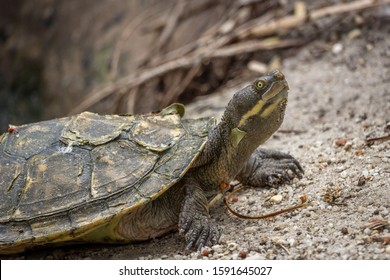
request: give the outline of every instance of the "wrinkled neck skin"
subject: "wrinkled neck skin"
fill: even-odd
[[[231,141],[231,134],[233,129],[237,127],[237,121],[230,116],[234,116],[234,108],[227,108],[219,124],[210,131],[209,138],[204,150],[198,159],[191,173],[201,185],[206,194],[209,199],[219,192],[221,183],[229,184],[236,177],[257,147],[264,143],[281,125],[283,118],[285,104],[280,108],[272,113],[267,119],[260,120],[254,129],[249,130],[236,148]]]

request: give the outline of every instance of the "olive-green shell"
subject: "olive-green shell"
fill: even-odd
[[[33,244],[55,243],[75,239],[115,219],[156,198],[177,182],[185,173],[199,154],[205,144],[210,127],[214,125],[214,119],[182,120],[179,112],[170,109],[157,114],[133,116],[108,115],[104,116],[88,112],[70,117],[23,125],[12,131],[0,136],[0,254],[20,251]]]

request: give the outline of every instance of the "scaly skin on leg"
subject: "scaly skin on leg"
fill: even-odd
[[[277,151],[258,148],[252,155],[235,179],[239,180],[242,183],[256,187],[273,186],[289,182],[295,177],[302,178],[304,171],[299,162],[295,158],[288,154]]]
[[[185,184],[185,196],[179,218],[179,232],[184,235],[187,243],[186,250],[196,248],[201,249],[204,245],[210,246],[217,243],[220,237],[220,230],[218,226],[209,221],[210,218],[207,199],[202,189],[193,178],[187,178]]]

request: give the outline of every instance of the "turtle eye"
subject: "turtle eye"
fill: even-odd
[[[261,90],[265,88],[266,86],[266,81],[262,80],[259,80],[255,82],[255,85],[256,89]]]

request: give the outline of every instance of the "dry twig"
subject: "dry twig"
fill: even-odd
[[[149,63],[150,67],[141,70],[119,80],[114,83],[94,91],[87,95],[85,99],[68,114],[75,114],[87,109],[107,97],[113,94],[125,94],[131,89],[145,83],[150,80],[161,76],[175,70],[192,68],[201,69],[202,61],[220,57],[229,57],[262,50],[300,46],[306,42],[304,39],[294,40],[282,40],[271,43],[266,41],[257,40],[241,41],[250,37],[254,37],[258,38],[275,34],[281,30],[286,30],[298,27],[309,21],[313,22],[321,18],[326,16],[362,10],[380,6],[390,3],[390,0],[360,0],[354,2],[339,4],[315,10],[304,15],[300,14],[270,21],[266,21],[261,17],[250,24],[246,23],[234,28],[233,31],[227,34],[219,35],[219,38],[215,38],[219,28],[212,28],[212,32],[207,32],[197,40],[189,44],[164,55],[158,56]],[[177,4],[175,11],[175,15],[171,21],[166,25],[164,30],[160,37],[160,45],[167,41],[172,33],[174,28],[184,12],[182,4]],[[187,75],[183,76],[184,82],[180,83],[182,89],[171,90],[169,100],[172,100],[182,93],[196,75],[193,71],[189,71]],[[121,43],[117,47],[113,59],[113,75],[115,78],[117,71],[118,63],[121,51],[121,44],[127,40],[132,32],[131,28],[124,33]],[[228,46],[231,42],[238,38],[241,42]],[[233,13],[237,8],[237,6],[233,8]],[[262,24],[253,24],[257,22]]]

